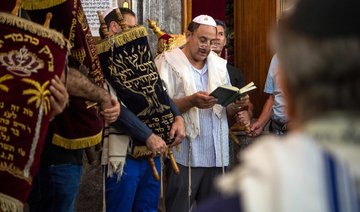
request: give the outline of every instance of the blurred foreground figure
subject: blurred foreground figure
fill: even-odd
[[[264,138],[242,155],[243,165],[217,182],[223,194],[228,194],[199,207],[199,211],[230,211],[359,211],[360,153],[360,62],[359,58],[360,54],[360,0],[300,0],[292,12],[280,21],[277,36],[276,48],[281,67],[279,71],[280,77],[288,107],[288,116],[294,122],[288,135],[281,137],[268,137]]]

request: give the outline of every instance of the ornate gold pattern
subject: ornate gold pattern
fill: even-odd
[[[27,77],[31,76],[32,73],[37,73],[39,69],[40,69],[44,68],[44,64],[43,60],[39,59],[35,53],[29,52],[27,48],[24,46],[19,50],[11,50],[10,52],[6,52],[0,53],[0,61],[3,66],[7,66],[6,67],[7,70],[15,75],[22,77]]]
[[[14,16],[10,14],[0,12],[0,24],[5,24],[16,27],[37,35],[41,37],[46,38],[51,40],[62,48],[66,48],[68,51],[71,47],[70,42],[60,33],[54,30],[50,29],[48,29],[40,25],[30,21]]]
[[[157,112],[163,113],[167,109],[169,109],[169,106],[164,105],[160,102],[158,97],[155,91],[155,86],[157,82],[160,78],[158,73],[156,70],[155,65],[151,59],[151,53],[149,49],[145,46],[137,45],[139,46],[133,46],[130,52],[123,50],[125,57],[120,54],[116,54],[114,57],[114,61],[112,61],[112,66],[109,67],[111,75],[116,77],[115,83],[118,83],[132,92],[138,94],[142,96],[147,100],[148,106],[144,110],[136,115],[141,116],[151,115]],[[132,70],[125,66],[125,61],[129,62],[138,69],[144,73],[139,76]]]
[[[148,157],[152,156],[153,152],[148,149],[147,146],[136,146],[132,147],[134,148],[131,153],[131,157],[132,156],[135,158],[141,158]]]
[[[143,26],[137,26],[121,33],[122,34],[115,35],[115,37],[114,38],[110,37],[107,39],[102,40],[97,46],[97,53],[100,54],[109,51],[111,48],[112,39],[114,39],[115,48],[116,47],[121,46],[134,40],[139,38],[148,36],[148,33],[145,27]]]
[[[22,8],[26,10],[37,10],[50,8],[63,3],[67,1],[65,0],[41,0],[43,1],[37,0],[22,0],[21,5]]]
[[[16,199],[12,197],[2,193],[0,193],[0,211],[9,212],[22,212],[24,211],[24,207],[23,203]]]
[[[34,89],[27,89],[23,91],[23,95],[34,95],[28,99],[27,104],[30,104],[34,102],[35,100],[36,108],[39,108],[42,103],[44,103],[44,104],[43,108],[46,115],[50,110],[50,102],[49,97],[51,94],[49,90],[47,88],[50,82],[48,81],[47,81],[42,85],[40,85],[40,83],[28,78],[25,78],[20,81],[22,81],[29,84],[34,86],[36,88]]]
[[[174,34],[170,34],[171,38],[166,42],[167,41],[163,39],[159,39],[158,50],[160,54],[161,52],[177,48],[178,47],[182,46],[186,44],[186,38],[184,34],[177,34],[179,35]]]
[[[52,143],[58,146],[62,147],[66,149],[80,149],[90,147],[95,145],[101,142],[102,138],[102,131],[97,134],[92,136],[79,138],[73,139],[66,138],[61,136],[57,134],[55,134],[52,140]]]
[[[82,29],[84,32],[88,30],[88,23],[87,25],[85,15],[83,11],[84,10],[78,10],[77,19],[80,24],[82,28]]]
[[[32,183],[32,178],[29,176],[24,176],[24,171],[14,165],[13,163],[8,164],[7,162],[3,161],[4,162],[0,162],[0,171],[5,171],[17,178],[21,179],[25,181],[30,184]]]
[[[165,32],[161,31],[160,27],[158,26],[156,21],[148,19],[148,23],[150,28],[151,28],[158,38],[158,52],[159,54],[165,51],[169,50],[182,46],[186,43],[186,38],[184,34],[166,34]],[[168,35],[170,37],[164,39],[163,37],[164,35]]]
[[[79,48],[81,49],[75,49],[71,50],[71,54],[81,65],[84,64],[85,59],[86,55],[85,49],[83,48]]]
[[[1,84],[7,80],[10,80],[14,78],[12,75],[8,74],[5,75],[1,77],[0,78],[0,90],[7,92],[9,91],[9,88],[5,85],[3,84]]]
[[[150,29],[152,29],[154,33],[155,33],[158,38],[159,38],[163,35],[166,34],[166,33],[162,31],[155,20],[148,19],[148,24]]]

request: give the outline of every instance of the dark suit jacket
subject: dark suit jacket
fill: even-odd
[[[229,75],[231,84],[236,87],[240,88],[244,86],[244,78],[242,73],[241,70],[233,66],[228,63],[227,64],[227,68]]]

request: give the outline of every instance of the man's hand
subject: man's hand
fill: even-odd
[[[166,154],[167,152],[167,146],[165,142],[162,138],[158,136],[153,133],[148,137],[148,139],[146,141],[147,148],[151,151],[153,152],[153,156],[156,156],[158,154]]]
[[[110,95],[106,97],[103,97],[99,103],[100,103],[100,107],[102,111],[107,110],[105,109],[109,109],[113,107],[112,98],[111,99]]]
[[[250,99],[249,95],[246,94],[246,95],[235,101],[236,106],[240,108],[238,109],[241,110],[248,107],[250,103]]]
[[[250,125],[250,131],[249,135],[254,137],[260,135],[262,132],[264,127],[262,123],[261,125],[261,123],[257,121],[255,122],[254,123]]]
[[[250,131],[251,119],[248,111],[246,110],[241,110],[243,111],[239,111],[236,115],[236,122],[242,126],[243,127],[244,127],[246,133],[249,133]]]
[[[111,101],[112,107],[109,108],[102,111],[101,112],[102,116],[103,114],[104,119],[107,124],[110,124],[114,122],[118,119],[119,116],[121,111],[120,110],[120,103],[114,98],[112,98]]]
[[[215,97],[211,96],[206,92],[202,91],[200,91],[191,95],[191,104],[196,107],[203,109],[211,108],[217,103],[217,99]]]
[[[62,112],[66,106],[66,103],[67,105],[69,99],[69,95],[66,89],[66,88],[60,79],[56,74],[55,77],[55,78],[51,80],[51,84],[49,88],[50,91],[52,95],[50,97],[51,112],[50,116],[50,120],[54,118],[54,117]]]
[[[180,116],[176,116],[175,119],[174,124],[173,122],[169,135],[170,133],[170,139],[174,139],[174,141],[171,145],[171,147],[175,146],[181,143],[185,136],[185,127],[183,118]]]

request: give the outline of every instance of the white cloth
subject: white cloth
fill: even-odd
[[[324,212],[331,211],[331,200],[329,200],[329,177],[328,173],[329,167],[324,161],[324,150],[320,143],[337,144],[337,149],[329,149],[325,148],[335,155],[336,162],[342,165],[335,171],[338,178],[336,182],[338,190],[337,197],[338,198],[340,211],[358,211],[357,207],[354,203],[356,200],[355,182],[359,183],[360,175],[356,171],[360,165],[360,144],[354,145],[354,142],[358,142],[356,135],[351,138],[352,142],[347,142],[344,140],[347,130],[352,129],[349,123],[357,129],[353,135],[360,131],[359,120],[354,122],[344,121],[347,119],[331,118],[317,121],[313,121],[305,126],[304,132],[293,132],[283,137],[263,137],[241,155],[241,165],[223,178],[219,178],[217,182],[221,191],[226,194],[231,194],[240,193],[242,204],[246,212],[270,211],[268,212],[291,211]],[[351,172],[351,176],[348,180],[346,176]]]
[[[192,20],[192,21],[199,24],[212,26],[214,27],[218,26],[217,25],[215,21],[211,16],[205,15],[200,15],[196,17]]]
[[[194,107],[182,114],[185,121],[186,137],[179,147],[173,154],[177,162],[185,166],[198,167],[221,167],[229,165],[228,132],[228,127],[226,113],[226,109],[220,105],[216,105],[210,109],[199,109]],[[159,56],[155,61],[161,77],[165,84],[170,97],[176,99],[182,98],[185,96],[189,96],[199,91],[206,91],[209,93],[219,86],[226,84],[230,85],[230,81],[226,67],[226,61],[216,55],[212,51],[207,58],[204,69],[200,70],[196,70],[191,64],[181,49],[173,49],[175,50],[165,52]]]
[[[192,68],[190,63],[181,49],[177,48],[170,51],[167,51],[157,57],[155,61],[157,67],[160,75],[166,86],[169,97],[177,99],[185,96],[189,96],[197,92],[195,82],[193,76],[190,71]],[[227,61],[217,56],[214,52],[211,52],[207,58],[209,81],[208,92],[215,90],[215,88],[221,85],[228,84],[227,79],[229,78],[226,66]],[[200,128],[199,121],[199,108],[194,107],[182,114],[185,121],[186,135],[191,139],[193,139],[199,135]],[[214,113],[220,118],[222,115],[222,107],[219,105],[215,105],[213,109]]]
[[[119,180],[121,177],[126,160],[126,156],[128,151],[130,140],[130,136],[126,135],[123,131],[118,129],[113,126],[109,126],[104,128],[103,137],[103,141],[101,159],[101,164],[107,166],[107,170],[106,177],[112,177],[115,172]],[[110,85],[107,81],[106,84],[106,88],[110,93],[112,97],[117,100],[116,93],[114,89]]]

